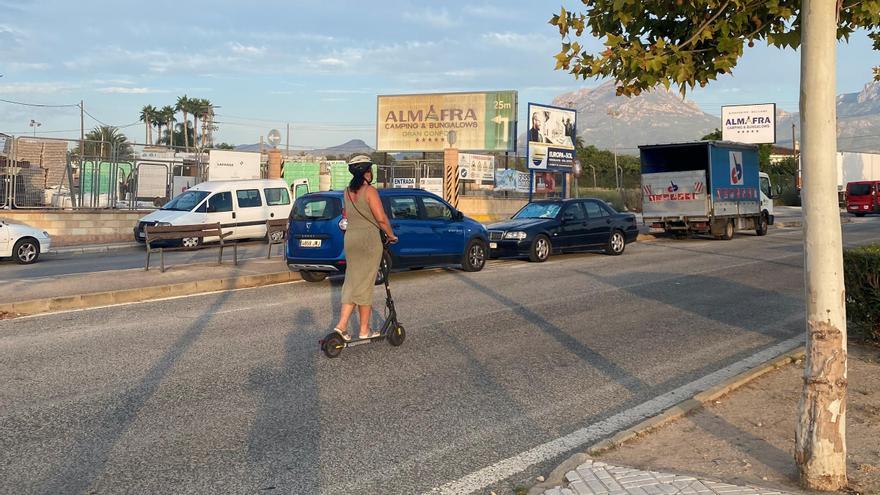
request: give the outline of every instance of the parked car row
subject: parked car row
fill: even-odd
[[[400,241],[389,248],[390,257],[382,261],[396,268],[457,265],[466,271],[480,271],[488,258],[511,257],[526,257],[535,262],[545,262],[552,253],[599,249],[613,255],[623,254],[626,244],[636,241],[638,233],[635,216],[628,213],[619,213],[602,201],[594,199],[544,200],[526,204],[511,220],[486,227],[464,215],[436,195],[420,189],[381,189],[379,195],[395,233]],[[299,271],[304,280],[315,282],[345,271],[343,197],[340,191],[308,194],[296,201],[291,212],[286,253],[288,268]]]

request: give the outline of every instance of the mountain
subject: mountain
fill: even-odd
[[[703,111],[693,102],[682,98],[679,93],[661,87],[632,98],[617,96],[614,81],[607,81],[594,88],[584,88],[557,96],[553,101],[553,105],[577,110],[577,132],[586,145],[594,145],[601,149],[617,148],[621,154],[638,154],[638,145],[679,142],[696,140],[720,126],[720,119]]]
[[[614,81],[608,81],[594,88],[584,88],[557,96],[551,103],[556,106],[576,109],[578,133],[586,145],[593,145],[601,149],[617,148],[621,154],[638,154],[638,145],[692,141],[721,126],[720,118],[702,111],[694,102],[681,98],[679,93],[661,87],[635,97],[628,98],[616,95]],[[880,82],[870,82],[859,92],[839,95],[837,101],[838,133],[838,149],[842,151],[863,151],[880,153]],[[792,123],[796,124],[796,139],[799,139],[799,114],[777,109],[777,145],[791,147]],[[525,153],[525,133],[519,139],[521,155]]]
[[[865,85],[861,92],[841,94],[837,98],[837,117],[838,151],[856,151],[880,153],[880,81],[875,81]],[[791,147],[792,123],[795,124],[796,139],[800,140],[800,125],[798,113],[789,113],[777,110],[777,145]]]
[[[369,154],[375,151],[375,150],[360,139],[352,139],[345,143],[327,148],[309,151],[305,153],[312,155],[319,156],[345,156],[357,153]]]
[[[342,144],[322,149],[298,151],[295,154],[303,154],[313,156],[345,156],[357,153],[371,154],[375,150],[360,139],[352,139]],[[260,149],[260,144],[249,144],[245,145],[240,145],[235,147],[235,151],[241,151],[258,152]],[[271,148],[268,144],[263,144],[263,150],[265,151]]]

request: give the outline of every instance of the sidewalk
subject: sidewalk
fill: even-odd
[[[793,453],[797,406],[801,393],[803,366],[802,361],[768,373],[702,408],[672,423],[639,436],[614,449],[581,457],[576,468],[567,470],[564,479],[530,492],[557,495],[734,494],[741,495],[797,494],[808,493],[799,486]],[[849,482],[848,494],[878,494],[880,490],[880,391],[880,348],[850,343],[849,352],[849,383],[847,413],[847,466]]]
[[[231,257],[225,257],[223,264],[218,265],[214,262],[176,265],[167,262],[165,274],[160,272],[158,256],[155,256],[149,272],[141,268],[14,280],[3,283],[3,300],[0,304],[0,314],[31,314],[68,309],[75,309],[127,302],[134,302],[158,298],[202,293],[228,289],[263,286],[300,280],[298,273],[289,271],[283,258],[239,260],[238,266],[232,264]]]
[[[110,252],[131,249],[142,249],[142,244],[135,242],[126,242],[122,243],[92,244],[85,245],[54,246],[41,255],[80,254],[88,254]]]

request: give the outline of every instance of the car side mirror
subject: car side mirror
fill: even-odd
[[[464,219],[464,215],[461,211],[455,210],[454,209],[452,216],[453,220],[457,222],[462,220]]]
[[[217,212],[217,207],[212,205],[208,205],[206,210],[208,214],[209,213],[213,213]]]
[[[566,222],[570,222],[575,220],[575,215],[572,213],[567,213],[563,215],[563,221]]]

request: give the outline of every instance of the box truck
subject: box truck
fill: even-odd
[[[709,234],[717,238],[730,239],[737,230],[755,230],[758,236],[764,236],[774,220],[771,183],[768,175],[759,171],[758,147],[754,145],[717,141],[701,141],[697,142],[640,146],[643,222],[650,226],[650,232],[668,232],[680,235],[691,233]]]

